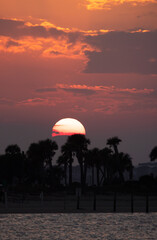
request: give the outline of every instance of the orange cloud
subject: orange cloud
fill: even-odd
[[[8,52],[13,53],[20,53],[25,52],[29,53],[36,52],[40,55],[44,57],[52,58],[61,57],[66,57],[70,58],[79,59],[85,58],[84,52],[87,51],[97,51],[97,49],[91,46],[90,45],[79,41],[73,44],[69,43],[67,39],[62,39],[46,38],[34,38],[30,36],[26,37],[23,37],[15,41],[13,38],[0,36],[0,51]]]
[[[53,106],[57,105],[51,100],[53,99],[43,98],[31,98],[29,99],[28,99],[18,102],[17,105],[26,106],[31,106],[44,105],[48,105]]]
[[[74,44],[70,43],[65,39],[66,40],[53,40],[52,43],[54,43],[48,46],[50,47],[45,48],[45,50],[43,52],[43,56],[46,57],[68,57],[76,59],[79,58],[83,58],[83,60],[85,56],[84,52],[87,51],[98,51],[97,48],[93,47],[88,44],[79,41]]]
[[[122,93],[139,94],[150,94],[154,92],[154,89],[150,89],[144,88],[145,89],[129,88],[131,89],[127,88],[117,88],[114,86],[95,86],[79,85],[74,85],[60,84],[55,85],[59,88],[64,89],[69,89],[73,90],[77,89],[82,90],[92,90],[96,92],[96,91],[100,91],[106,93]]]
[[[146,74],[156,74],[156,56],[154,50],[156,46],[155,40],[157,35],[157,31],[152,31],[140,29],[135,31],[127,32],[99,29],[101,30],[89,30],[85,31],[73,29],[57,27],[49,22],[41,20],[40,22],[36,23],[27,22],[8,19],[0,19],[0,51],[12,53],[21,53],[26,52],[29,54],[46,58],[66,58],[78,60],[81,60],[83,64],[83,69],[84,73],[130,73],[130,72]],[[145,61],[146,57],[148,61]]]
[[[87,0],[87,4],[86,6],[88,10],[101,10],[106,9],[104,10],[109,10],[114,6],[125,4],[129,4],[133,6],[142,5],[150,3],[156,3],[156,0]]]
[[[41,56],[54,58],[59,57],[68,57],[76,59],[81,58],[86,59],[84,52],[87,51],[99,51],[97,47],[92,46],[85,42],[85,36],[89,35],[94,36],[102,33],[102,31],[81,31],[74,29],[64,28],[58,27],[51,23],[46,21],[42,21],[39,23],[34,23],[21,21],[10,19],[0,19],[0,51],[10,52],[15,53],[26,52],[30,52],[34,51],[39,53]]]

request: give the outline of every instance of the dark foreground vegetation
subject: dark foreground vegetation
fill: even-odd
[[[9,194],[22,194],[23,198],[28,194],[40,195],[42,193],[49,195],[56,193],[76,194],[76,188],[82,194],[86,194],[89,192],[93,192],[96,194],[104,194],[110,192],[114,192],[129,193],[133,192],[137,194],[142,194],[150,191],[154,194],[157,194],[157,179],[152,176],[142,176],[139,181],[132,181],[133,169],[132,160],[128,153],[119,152],[118,147],[121,141],[121,139],[117,137],[113,137],[107,140],[106,145],[103,149],[94,148],[92,149],[88,149],[90,142],[84,135],[76,134],[75,135],[69,136],[66,143],[61,147],[61,154],[58,159],[57,164],[53,165],[53,159],[58,148],[56,142],[49,139],[30,144],[29,149],[23,153],[18,145],[9,145],[6,149],[4,155],[0,155],[0,200],[4,202],[4,196],[6,192]],[[73,165],[74,159],[77,160],[80,170],[80,183],[76,182],[73,182],[72,175]],[[157,147],[154,147],[150,154],[150,160],[154,161],[157,157]],[[86,179],[89,168],[91,172],[91,185],[88,187]],[[128,172],[129,179],[125,182],[124,173]]]

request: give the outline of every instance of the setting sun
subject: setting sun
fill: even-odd
[[[85,135],[85,129],[83,125],[77,120],[72,118],[65,118],[60,120],[53,126],[52,131],[52,135],[53,137],[56,136],[68,135],[69,136],[75,134],[81,134]]]

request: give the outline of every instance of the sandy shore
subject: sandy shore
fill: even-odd
[[[130,195],[117,195],[115,200],[115,195],[104,196],[106,195],[99,195],[94,199],[93,195],[90,196],[81,196],[79,200],[76,196],[63,196],[58,197],[54,196],[48,197],[44,197],[42,202],[39,196],[34,199],[30,198],[23,200],[17,198],[15,199],[9,199],[8,197],[8,202],[5,204],[0,201],[0,213],[83,213],[102,212],[106,213],[115,212],[157,212],[157,196],[150,196],[147,199],[146,196],[134,196],[132,201]]]

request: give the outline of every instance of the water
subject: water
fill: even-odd
[[[70,214],[60,213],[54,214],[4,214],[0,215],[0,240],[73,240],[71,239],[80,240],[90,240],[94,239],[101,240],[147,240],[157,240],[157,213],[148,214],[140,213],[131,214],[97,213],[80,213]]]

